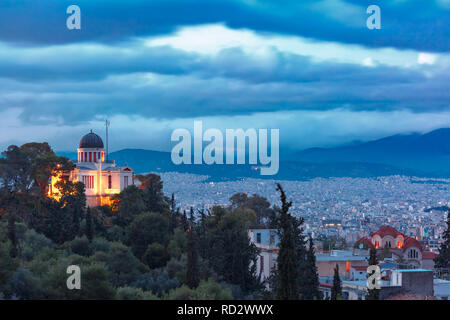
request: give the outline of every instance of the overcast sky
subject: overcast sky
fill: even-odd
[[[81,137],[91,129],[104,136],[104,118],[111,120],[110,149],[135,148],[170,150],[170,133],[177,128],[192,128],[194,120],[203,120],[204,128],[280,128],[281,147],[293,149],[336,145],[374,139],[397,133],[424,132],[443,127],[450,127],[450,0],[227,0],[139,0],[70,0],[1,0],[0,8],[0,148],[32,141],[47,141],[57,151],[74,151]],[[81,7],[81,30],[68,30],[66,9],[71,3]],[[381,7],[381,30],[368,30],[366,9],[372,3]]]

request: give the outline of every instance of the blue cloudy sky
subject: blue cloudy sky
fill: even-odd
[[[204,127],[227,128],[280,128],[281,147],[295,149],[317,146],[332,146],[413,131],[424,132],[450,125],[450,0],[192,0],[57,0],[1,0],[0,8],[0,147],[32,141],[48,141],[56,150],[67,151],[75,149],[81,135],[91,129],[103,132],[102,123],[107,116],[111,122],[111,149],[115,150],[127,147],[170,150],[170,134],[174,128],[192,128],[194,119],[203,120]],[[71,3],[81,7],[81,30],[68,30],[66,9]],[[366,8],[373,4],[380,6],[382,30],[368,30]]]

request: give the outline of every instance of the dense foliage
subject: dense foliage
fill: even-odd
[[[7,299],[243,299],[272,298],[256,272],[256,264],[259,252],[247,235],[250,227],[278,227],[284,236],[280,255],[292,262],[277,274],[280,286],[293,285],[286,293],[279,294],[279,298],[318,298],[317,269],[308,270],[302,259],[314,264],[312,246],[307,251],[301,227],[302,221],[287,214],[288,207],[285,202],[282,209],[273,208],[265,198],[256,195],[236,194],[231,198],[229,207],[216,206],[208,210],[181,212],[177,207],[174,194],[170,199],[163,194],[163,183],[157,174],[137,175],[140,185],[128,187],[112,199],[112,207],[86,208],[85,186],[80,182],[60,181],[57,186],[61,193],[60,200],[47,197],[45,188],[51,176],[73,169],[73,164],[66,158],[57,157],[47,144],[32,143],[21,147],[11,146],[3,154],[0,164],[0,296]],[[67,269],[72,264],[81,268],[82,281],[81,290],[69,290],[66,285]],[[298,274],[307,275],[308,282],[303,284]],[[293,273],[286,278],[287,272]]]

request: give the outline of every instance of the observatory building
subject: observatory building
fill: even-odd
[[[70,172],[67,172],[57,177],[53,177],[49,189],[49,195],[55,198],[59,198],[59,193],[55,185],[60,180],[68,180],[74,182],[82,182],[85,186],[87,206],[93,207],[97,206],[110,205],[111,197],[134,183],[134,174],[132,169],[126,165],[122,167],[116,165],[114,160],[112,161],[105,159],[106,155],[104,145],[100,136],[96,134],[92,131],[81,138],[79,146],[77,150],[78,158],[75,169]]]

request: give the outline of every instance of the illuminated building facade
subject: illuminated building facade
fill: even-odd
[[[130,167],[126,166],[120,167],[115,164],[115,161],[109,161],[105,159],[106,155],[104,145],[101,137],[94,133],[92,131],[87,134],[81,139],[78,150],[78,160],[76,164],[76,168],[70,172],[63,174],[58,177],[53,177],[49,189],[49,195],[55,198],[58,198],[58,190],[54,185],[61,180],[69,180],[73,182],[82,182],[85,186],[87,205],[91,207],[103,205],[110,205],[110,201],[112,196],[119,193],[124,189],[134,183],[134,172]]]
[[[424,252],[422,245],[414,238],[405,236],[405,235],[394,228],[390,226],[384,226],[372,234],[370,238],[362,238],[356,242],[355,247],[375,248],[377,250],[383,250],[386,248],[391,252],[393,257],[397,260],[401,260],[405,261],[409,264],[419,267],[423,266],[423,264],[429,262],[423,260],[429,260],[427,252]]]

